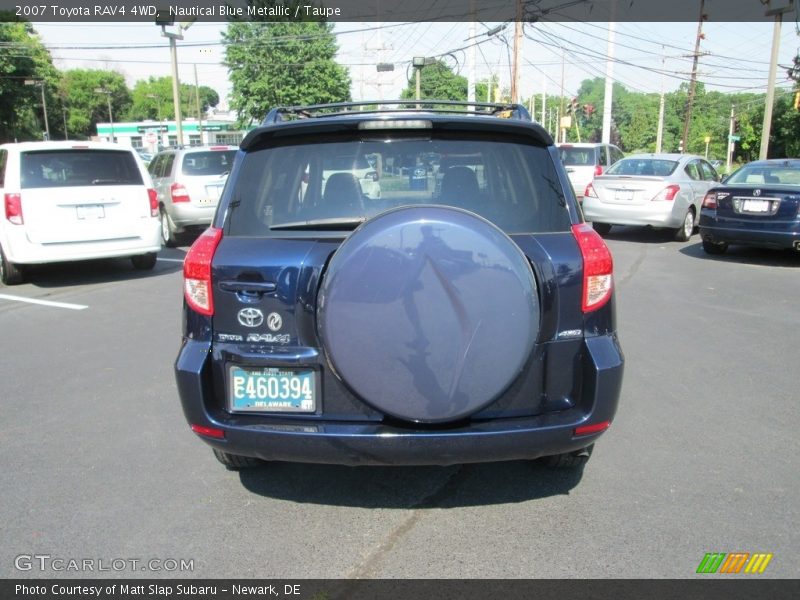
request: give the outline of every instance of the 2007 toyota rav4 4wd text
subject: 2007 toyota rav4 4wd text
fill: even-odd
[[[344,464],[441,465],[547,457],[554,466],[579,466],[587,460],[593,444],[614,418],[621,387],[623,359],[615,328],[612,258],[602,239],[583,220],[551,137],[518,105],[438,103],[434,106],[345,104],[276,109],[242,141],[212,224],[191,247],[184,262],[185,299],[182,346],[174,369],[184,412],[191,427],[230,469],[250,466],[265,460]],[[334,156],[372,164],[382,187],[379,200],[363,193],[356,166],[324,170]]]

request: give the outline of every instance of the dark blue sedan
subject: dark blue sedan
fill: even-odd
[[[709,190],[703,202],[699,223],[699,227],[704,250],[710,254],[723,254],[731,244],[781,249],[793,248],[800,253],[800,159],[771,159],[751,162],[734,172],[724,183]]]

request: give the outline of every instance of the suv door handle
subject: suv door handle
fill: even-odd
[[[262,294],[272,292],[277,289],[277,285],[272,282],[265,282],[231,281],[224,281],[219,283],[220,290],[248,294]]]

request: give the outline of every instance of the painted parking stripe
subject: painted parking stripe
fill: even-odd
[[[159,261],[176,262],[183,263],[184,259],[163,258],[158,258],[157,260]]]
[[[88,308],[88,305],[83,305],[50,301],[36,299],[4,294],[0,294],[0,299],[2,299],[46,306],[76,310],[83,310]]]

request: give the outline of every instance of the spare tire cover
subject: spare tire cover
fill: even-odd
[[[376,409],[400,419],[418,422],[442,422],[460,419],[488,405],[501,394],[520,373],[531,352],[539,329],[539,306],[536,284],[529,262],[516,244],[497,227],[471,212],[443,206],[414,206],[390,210],[364,223],[335,251],[325,274],[318,298],[318,328],[326,354],[336,374],[356,395]]]

